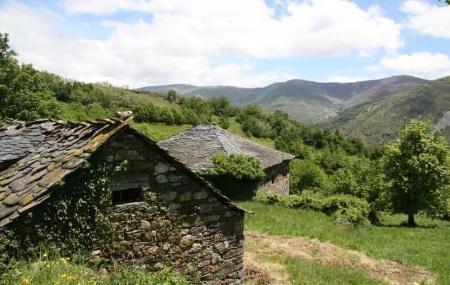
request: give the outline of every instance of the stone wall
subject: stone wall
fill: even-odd
[[[261,193],[276,194],[289,195],[289,177],[290,161],[288,160],[279,164],[266,169],[265,171],[266,175],[262,182],[260,188],[259,186],[258,192]]]
[[[128,161],[128,170],[113,179],[112,190],[117,191],[128,189],[143,188],[143,196],[141,201],[114,206],[109,213],[109,218],[113,225],[115,233],[110,243],[95,251],[100,257],[141,265],[153,270],[168,266],[180,271],[191,278],[193,283],[212,284],[243,284],[243,213],[220,202],[217,197],[203,185],[187,174],[184,169],[168,162],[160,152],[144,143],[140,137],[125,130],[117,135],[114,139],[102,148],[101,155],[109,162]]]

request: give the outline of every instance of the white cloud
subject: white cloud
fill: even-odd
[[[69,13],[82,13],[100,15],[110,15],[122,10],[134,11],[149,12],[151,11],[151,2],[147,0],[86,0],[63,0],[64,5],[66,9]]]
[[[392,52],[403,44],[398,24],[383,15],[379,7],[373,6],[365,10],[350,1],[340,0],[314,0],[298,2],[285,1],[286,14],[275,17],[275,11],[262,0],[233,1],[229,0],[154,0],[150,1],[138,0],[109,1],[101,0],[64,0],[63,4],[69,13],[86,13],[96,15],[110,15],[123,10],[135,10],[151,14],[151,20],[138,19],[132,22],[106,21],[101,24],[110,31],[104,39],[89,39],[66,33],[64,16],[16,2],[7,2],[0,10],[0,27],[11,34],[13,45],[21,55],[23,61],[30,62],[40,68],[72,78],[90,81],[109,81],[115,84],[129,84],[133,86],[179,82],[198,84],[230,84],[252,86],[268,84],[275,80],[285,80],[294,77],[293,72],[276,67],[269,71],[239,66],[236,62],[256,62],[260,60],[270,60],[357,54],[366,56],[381,50]]]
[[[403,11],[408,14],[408,27],[417,31],[423,34],[439,38],[445,38],[450,39],[450,6],[446,5],[442,6],[434,5],[428,2],[421,0],[408,0],[403,3],[402,8]]]
[[[368,71],[377,72],[384,71],[388,71],[400,74],[407,74],[430,79],[434,79],[450,75],[450,58],[446,54],[426,52],[416,52],[416,53],[391,56],[382,58],[378,65],[374,66],[368,67]]]

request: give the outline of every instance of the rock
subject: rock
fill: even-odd
[[[151,228],[151,223],[145,220],[141,220],[141,223],[140,228],[143,230],[150,230]]]
[[[181,180],[182,178],[181,176],[173,175],[169,175],[168,179],[170,183],[171,182],[176,182]]]
[[[92,257],[93,256],[97,256],[101,254],[101,250],[95,250],[91,252]]]
[[[164,175],[160,175],[156,176],[156,181],[160,184],[167,183],[168,181],[167,177]]]
[[[180,247],[185,248],[183,249],[189,248],[193,245],[195,241],[194,237],[190,235],[185,235],[180,241]]]
[[[195,192],[193,195],[193,198],[196,200],[204,199],[208,197],[208,193],[205,191],[197,191],[199,192]]]
[[[178,195],[177,192],[173,191],[166,191],[168,192],[164,192],[160,194],[160,198],[165,202],[170,202],[174,200],[177,196]]]
[[[175,203],[171,203],[171,205],[170,203],[168,207],[169,209],[170,210],[175,210],[181,208],[181,204]]]
[[[159,162],[155,167],[155,173],[159,174],[163,174],[167,172],[168,172],[169,168],[169,166],[161,162]]]
[[[192,199],[192,195],[190,191],[182,194],[179,194],[177,198],[180,202],[183,202],[188,201]]]
[[[4,204],[8,206],[11,206],[16,204],[20,199],[20,197],[19,197],[15,194],[11,194],[7,196],[3,201]]]

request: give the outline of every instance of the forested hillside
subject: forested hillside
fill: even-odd
[[[437,129],[441,131],[450,139],[449,119],[448,116],[450,109],[450,77],[446,77],[391,96],[371,102],[360,104],[343,111],[340,115],[324,126],[334,128],[338,128],[349,134],[364,138],[369,142],[374,143],[380,143],[389,141],[397,137],[400,130],[404,123],[414,119],[427,119],[431,120]]]
[[[351,106],[389,96],[397,92],[403,91],[426,82],[426,80],[410,76],[394,76],[385,79],[364,81],[349,83],[322,83],[296,79],[285,82],[275,83],[265,87],[257,88],[243,88],[231,86],[205,86],[207,87],[180,84],[157,86],[150,86],[141,88],[138,90],[167,93],[169,90],[173,90],[184,96],[199,96],[205,98],[220,96],[226,96],[234,105],[241,106],[252,103],[260,105],[267,110],[280,110],[287,113],[294,118],[303,123],[320,123],[336,116],[343,110]]]

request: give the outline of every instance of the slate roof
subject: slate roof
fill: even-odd
[[[207,169],[213,166],[213,160],[214,155],[220,152],[228,154],[243,154],[251,156],[255,158],[261,162],[264,168],[268,168],[284,161],[294,159],[292,155],[263,146],[252,142],[231,133],[219,127],[212,124],[203,124],[178,134],[168,139],[159,142],[158,144],[161,148],[165,149],[173,156],[179,159],[191,169]]]
[[[232,208],[243,211],[205,181],[193,173],[186,167],[157,146],[157,144],[140,132],[128,126],[131,117],[123,121],[115,118],[79,123],[69,123],[47,119],[25,123],[16,121],[12,122],[9,126],[0,128],[0,228],[7,224],[24,212],[41,203],[49,197],[51,188],[61,182],[65,176],[71,173],[87,159],[103,144],[116,133],[122,130],[130,130],[141,136],[150,146],[155,148],[169,159],[187,170],[190,176],[207,186],[221,202]]]

